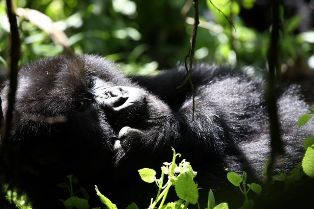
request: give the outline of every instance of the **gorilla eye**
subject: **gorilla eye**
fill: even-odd
[[[91,78],[87,80],[87,86],[89,89],[93,88],[95,84],[94,79]]]
[[[84,92],[86,93],[80,95],[74,102],[73,106],[74,106],[75,111],[85,111],[87,109],[93,104],[94,100],[93,94],[88,92]]]
[[[77,101],[74,105],[75,110],[80,112],[84,111],[89,107],[91,102],[87,100],[80,100],[82,101]]]

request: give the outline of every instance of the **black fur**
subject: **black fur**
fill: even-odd
[[[122,75],[114,64],[99,57],[87,55],[73,57],[63,56],[42,60],[26,66],[20,70],[14,121],[10,143],[15,150],[3,160],[7,173],[9,183],[28,193],[35,208],[62,208],[62,203],[57,199],[69,197],[57,185],[65,180],[66,175],[73,174],[90,193],[90,202],[96,198],[92,189],[96,183],[102,192],[120,206],[124,206],[133,201],[143,206],[149,206],[150,198],[155,196],[155,190],[149,193],[151,185],[140,182],[137,170],[144,167],[153,167],[158,171],[163,161],[170,161],[173,147],[187,159],[198,173],[198,180],[202,188],[215,188],[224,184],[226,171],[247,171],[251,177],[261,181],[264,166],[270,151],[268,123],[265,104],[262,93],[263,82],[239,71],[204,64],[196,65],[191,77],[195,86],[195,111],[193,117],[192,92],[188,84],[178,89],[184,80],[185,72],[183,67],[152,77],[133,77],[129,79]],[[288,171],[300,162],[303,152],[303,138],[314,133],[311,124],[299,129],[296,124],[297,118],[308,111],[308,105],[300,99],[296,88],[292,87],[281,93],[278,103],[285,153],[274,167],[278,171]],[[7,106],[7,85],[1,95],[4,114]]]

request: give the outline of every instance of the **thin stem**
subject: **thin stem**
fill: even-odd
[[[161,191],[163,187],[164,176],[164,172],[162,168],[161,170],[162,170],[160,181],[158,187],[159,187],[158,192],[156,196],[156,200],[157,198],[160,194]]]
[[[169,179],[168,185],[163,192],[164,193],[163,196],[162,200],[158,208],[159,209],[161,209],[162,208],[167,197],[167,195],[171,186],[172,186],[172,184]],[[157,203],[159,201],[158,199]]]

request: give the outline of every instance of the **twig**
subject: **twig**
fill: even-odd
[[[224,12],[220,9],[210,0],[209,0],[210,4],[222,15],[223,15],[223,16],[228,22],[232,27],[234,30],[235,32],[236,30],[236,29],[234,25],[232,20],[230,19],[229,18]],[[231,10],[232,13],[232,8]],[[232,0],[231,3],[232,4]],[[232,7],[232,5],[230,6]]]
[[[197,33],[197,31],[199,23],[199,13],[198,4],[199,4],[198,0],[193,0],[194,10],[194,21],[192,35],[190,41],[190,45],[188,53],[185,57],[185,68],[187,73],[182,85],[181,84],[178,88],[182,87],[184,85],[188,82],[192,90],[193,96],[193,117],[194,119],[195,101],[194,95],[195,91],[194,84],[193,84],[191,76],[192,71],[193,63],[195,48]]]

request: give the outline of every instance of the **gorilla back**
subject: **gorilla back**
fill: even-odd
[[[147,193],[144,198],[140,191],[150,191],[149,186],[139,180],[137,170],[144,167],[151,167],[158,169],[162,163],[171,159],[171,147],[175,147],[192,165],[198,173],[198,180],[203,188],[219,187],[224,183],[226,171],[247,171],[251,177],[261,178],[263,168],[270,152],[268,122],[261,89],[262,82],[251,77],[242,72],[203,64],[195,66],[192,76],[195,87],[195,99],[196,107],[193,117],[192,90],[188,87],[177,88],[183,81],[185,74],[183,67],[152,77],[134,77],[129,79],[119,73],[115,65],[99,57],[87,55],[81,56],[63,56],[46,59],[27,65],[20,70],[13,125],[9,142],[12,152],[4,156],[1,162],[7,177],[6,182],[26,192],[33,203],[33,208],[63,208],[60,199],[70,196],[61,192],[58,183],[65,181],[65,175],[72,174],[78,178],[80,184],[90,192],[90,202],[94,203],[93,188],[96,183],[102,192],[120,206],[124,206],[132,201],[146,207],[154,193]],[[308,106],[299,97],[296,88],[289,88],[280,95],[278,105],[285,152],[275,166],[277,171],[287,171],[299,163],[303,153],[303,138],[314,133],[310,128],[311,124],[300,129],[296,125],[297,117],[308,111]],[[3,112],[6,113],[8,84],[1,93]]]

